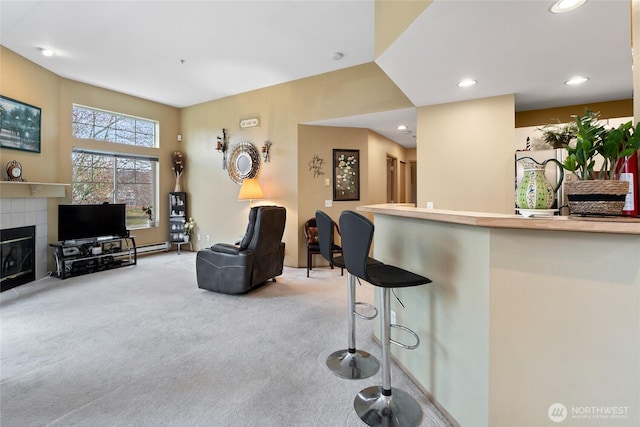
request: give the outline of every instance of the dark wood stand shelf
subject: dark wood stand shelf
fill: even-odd
[[[170,200],[169,204],[170,208],[169,216],[170,222],[170,243],[173,245],[177,245],[178,253],[179,255],[183,244],[188,244],[192,252],[193,251],[193,247],[189,239],[185,240],[184,234],[185,228],[185,224],[188,219],[186,207],[187,205],[187,192],[169,192]]]
[[[69,241],[51,244],[56,265],[55,276],[61,279],[121,267],[137,264],[137,251],[134,236],[129,237],[119,237],[100,239]]]

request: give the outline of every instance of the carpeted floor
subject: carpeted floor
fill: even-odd
[[[360,389],[380,383],[380,374],[365,380],[344,380],[333,375],[325,365],[327,355],[346,346],[346,277],[327,267],[313,270],[309,279],[305,269],[286,268],[283,277],[245,296],[231,296],[200,290],[195,283],[195,253],[169,253],[140,257],[138,265],[64,280],[48,278],[0,294],[0,423],[3,427],[60,426],[364,426],[353,410],[353,399]],[[392,371],[392,385],[410,392],[421,404],[423,412],[422,426],[449,426],[446,420],[395,365]],[[357,346],[380,358],[380,349],[371,338],[374,321],[357,320]],[[358,300],[373,302],[373,286],[358,286]]]

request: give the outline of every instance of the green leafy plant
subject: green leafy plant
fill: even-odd
[[[194,221],[193,217],[190,217],[189,220],[184,223],[184,234],[187,235],[187,236],[192,234],[195,228],[196,224],[195,219]]]
[[[581,116],[575,116],[575,124],[577,129],[575,143],[565,143],[564,147],[568,153],[563,165],[565,169],[572,172],[581,180],[604,179],[617,179],[619,172],[624,165],[623,159],[636,153],[640,148],[640,124],[634,129],[631,122],[627,122],[613,129],[606,129],[599,119],[599,113],[585,109],[585,114]],[[596,176],[595,168],[597,155],[602,157],[602,165]]]
[[[628,157],[634,155],[640,148],[640,123],[634,129],[631,122],[626,122],[616,128],[609,131],[600,150],[600,154],[605,158],[599,177],[608,174],[608,179],[616,179],[621,171],[624,167]]]
[[[578,128],[575,122],[565,123],[560,123],[560,121],[556,119],[558,123],[548,124],[536,129],[542,132],[542,139],[554,149],[561,148],[570,143],[576,136]]]

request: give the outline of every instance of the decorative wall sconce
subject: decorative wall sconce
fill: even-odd
[[[270,148],[272,144],[272,142],[268,140],[263,144],[262,148],[263,158],[265,163],[268,162],[270,162]]]
[[[217,151],[222,153],[223,155],[223,170],[227,169],[226,168],[227,161],[226,154],[228,147],[227,137],[226,135],[226,131],[223,127],[222,131],[223,135],[221,139],[221,137],[217,137],[217,144],[216,149]]]

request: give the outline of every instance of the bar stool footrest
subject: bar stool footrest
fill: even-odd
[[[358,317],[365,320],[371,320],[375,318],[378,314],[378,312],[377,308],[373,305],[368,303],[362,302],[356,302],[355,301],[354,306],[358,306],[358,305],[367,307],[368,308],[374,310],[374,314],[371,316],[367,316],[357,312],[356,307],[354,307],[353,314]]]
[[[409,333],[414,336],[415,340],[416,338],[416,343],[413,345],[409,345],[396,341],[392,339],[389,339],[390,343],[403,348],[411,350],[415,349],[419,346],[420,342],[420,340],[417,334],[412,330],[404,326],[395,324],[390,324],[390,327],[393,328],[399,329]]]

